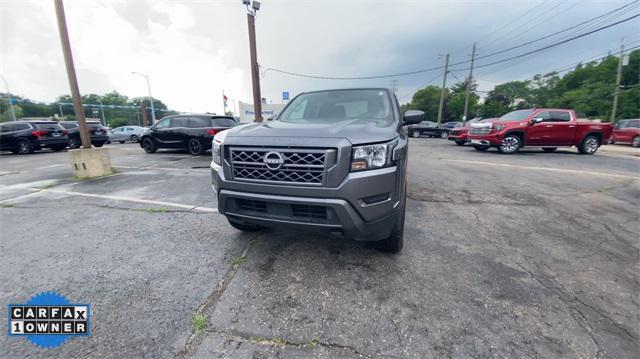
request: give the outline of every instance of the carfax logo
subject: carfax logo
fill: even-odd
[[[8,332],[9,336],[24,336],[33,343],[44,348],[52,348],[60,345],[72,336],[90,336],[90,304],[72,304],[63,296],[53,292],[44,292],[32,297],[26,304],[8,304]]]

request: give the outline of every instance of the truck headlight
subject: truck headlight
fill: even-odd
[[[378,144],[355,146],[352,149],[351,171],[357,171],[380,168],[387,166],[390,162],[390,155],[391,143],[384,143],[382,144]]]
[[[506,127],[506,125],[504,124],[495,124],[494,122],[493,127],[494,131],[500,131]]]
[[[222,154],[221,156],[222,150],[222,143],[214,140],[212,146],[212,159],[215,164],[220,165],[221,165],[221,160]]]

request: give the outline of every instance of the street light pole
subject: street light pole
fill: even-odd
[[[255,17],[257,12],[260,8],[260,2],[255,0],[243,0],[243,4],[247,7],[247,11],[248,29],[249,35],[250,55],[253,91],[254,113],[254,122],[262,122],[262,107],[260,86],[259,73],[259,68],[257,60],[256,38],[255,29]]]
[[[151,94],[149,77],[148,75],[136,72],[132,72],[132,74],[135,74],[143,77],[146,79],[148,90],[150,106],[151,106],[152,123],[151,125],[155,124],[156,122],[155,109],[154,110],[153,98]]]
[[[16,118],[13,106],[12,101],[11,93],[7,82],[4,76],[0,75],[0,79],[1,77],[3,81],[7,91],[8,103],[12,120],[12,121],[16,121]]]

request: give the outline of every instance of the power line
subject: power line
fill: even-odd
[[[582,34],[542,47],[519,55],[485,64],[476,66],[476,68],[482,68],[502,63],[509,61],[527,56],[538,52],[552,48],[589,35],[606,29],[614,26],[631,20],[640,16],[640,14],[637,14],[622,20],[616,22]],[[461,69],[454,69],[457,70],[463,70]]]
[[[265,73],[271,71],[293,76],[307,78],[327,80],[363,80],[387,78],[394,77],[398,77],[439,70],[445,68],[442,66],[436,66],[417,70],[399,73],[379,75],[354,77],[348,77],[328,76],[303,74],[271,67],[264,68]],[[481,65],[476,66],[476,68],[482,68],[502,63],[520,58],[542,51],[561,45],[606,29],[624,23],[640,16],[640,13],[632,16],[598,28],[551,44],[543,47],[504,59]],[[449,64],[452,66],[470,63],[470,60]],[[454,71],[461,71],[467,69],[454,69]],[[488,55],[483,56],[483,58],[487,57]]]
[[[493,52],[489,54],[477,57],[477,59],[481,59],[485,58],[506,52],[526,46],[540,41],[554,36],[562,33],[576,28],[609,15],[636,3],[638,3],[640,0],[636,0],[616,9],[610,11],[606,13],[582,22],[578,24],[568,27],[553,33],[521,44],[516,46],[509,47],[509,48]]]

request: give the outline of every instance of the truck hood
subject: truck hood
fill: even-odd
[[[397,121],[390,120],[356,119],[349,119],[336,122],[303,123],[305,124],[276,121],[272,121],[245,125],[236,127],[226,131],[226,138],[233,138],[237,141],[237,137],[254,137],[283,137],[299,139],[304,138],[334,138],[345,139],[354,144],[381,142],[391,140],[396,137],[396,129],[398,125]]]

